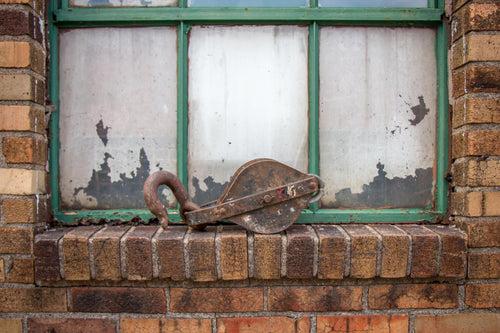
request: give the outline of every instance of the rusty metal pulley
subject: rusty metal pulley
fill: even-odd
[[[157,193],[159,185],[165,185],[169,187],[180,204],[180,216],[190,226],[197,229],[202,229],[209,223],[225,220],[232,222],[257,233],[276,233],[286,229],[296,221],[302,211],[311,203],[318,201],[323,194],[324,184],[318,176],[303,173],[272,159],[257,159],[246,163],[237,170],[231,179],[231,181],[217,201],[200,207],[191,201],[183,184],[175,175],[167,171],[158,171],[149,176],[145,182],[143,190],[144,199],[148,208],[159,220],[161,225],[165,230],[169,221],[167,212],[159,198]]]

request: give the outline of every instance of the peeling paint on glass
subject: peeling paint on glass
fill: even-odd
[[[320,32],[320,105],[319,126],[320,148],[320,175],[328,186],[321,203],[324,208],[386,207],[405,208],[426,207],[433,203],[433,178],[435,162],[437,80],[435,50],[436,31],[429,28],[367,28],[321,27]]]
[[[70,0],[70,6],[75,7],[148,7],[171,6],[177,6],[178,2],[177,0]]]
[[[60,185],[61,205],[63,209],[86,209],[143,208],[142,188],[144,181],[151,172],[161,169],[176,171],[176,42],[177,34],[176,27],[156,27],[152,28],[108,28],[74,29],[60,32],[60,57],[59,74],[61,94],[60,101]],[[175,207],[175,201],[168,190],[163,190],[162,197],[169,202],[169,207]]]
[[[307,69],[308,57],[308,28],[293,26],[243,26],[223,27],[217,26],[201,27],[191,28],[189,43],[189,114],[188,137],[188,190],[194,202],[201,204],[218,198],[229,179],[239,166],[254,158],[273,158],[302,171],[307,171],[308,123]]]
[[[318,3],[320,7],[388,7],[411,8],[415,8],[424,7],[424,8],[428,6],[428,0],[319,0]]]
[[[215,0],[188,0],[188,6],[191,7],[309,7],[309,0]]]

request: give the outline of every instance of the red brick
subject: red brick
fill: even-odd
[[[35,46],[34,43],[24,42],[2,41],[4,42],[0,42],[0,67],[15,68],[22,68],[31,69],[40,74],[45,75],[44,69],[45,61],[45,56],[42,50]]]
[[[247,246],[247,235],[246,230],[238,226],[224,226],[221,236],[221,264],[222,280],[240,280],[248,278],[248,260],[247,255],[248,251]]]
[[[33,242],[34,234],[33,229],[15,228],[0,228],[0,254],[32,254],[33,250]]]
[[[5,277],[4,266],[4,262],[3,258],[0,258],[0,283],[6,282],[5,281]]]
[[[109,319],[100,319],[78,318],[28,318],[28,332],[39,332],[62,333],[70,332],[75,333],[86,333],[90,332],[109,333],[116,333],[116,325],[115,320]]]
[[[11,333],[22,333],[23,331],[23,327],[22,318],[0,318],[0,332]]]
[[[183,280],[185,276],[184,247],[183,241],[187,228],[184,226],[169,226],[167,229],[160,233],[156,240],[156,246],[159,263],[159,278],[161,279],[170,278],[175,281]]]
[[[249,318],[217,318],[217,332],[220,333],[268,332],[281,332],[286,333],[310,332],[310,322],[308,317],[297,319],[286,317],[253,317]]]
[[[130,313],[166,313],[166,297],[163,289],[159,288],[136,288],[114,287],[76,287],[70,289],[70,310],[74,312],[117,313],[125,312]]]
[[[204,231],[192,230],[192,232],[187,235],[188,239],[187,247],[190,278],[195,281],[216,281],[217,279],[215,239],[215,227],[207,227]]]
[[[314,272],[313,268],[314,260],[314,234],[304,225],[293,225],[286,230],[287,241],[286,252],[286,274],[288,278],[312,278]]]
[[[339,333],[358,332],[383,333],[387,332],[396,333],[407,333],[409,328],[409,315],[368,315],[366,316],[317,316],[317,333],[327,333],[325,332]]]
[[[7,163],[29,163],[36,164],[45,165],[47,161],[47,142],[46,142],[32,138],[21,138],[11,137],[9,138],[4,138],[3,143],[5,159]]]
[[[48,218],[49,205],[46,198],[38,196],[36,199],[4,199],[2,205],[2,210],[4,214],[6,223],[23,223],[46,222]]]
[[[152,264],[152,238],[158,230],[159,226],[140,226],[136,227],[126,235],[124,241],[121,242],[125,244],[125,254],[126,278],[130,280],[151,280],[153,275]]]
[[[438,267],[439,259],[438,255],[439,245],[439,236],[435,233],[422,226],[399,226],[411,236],[412,248],[411,267],[410,276],[414,278],[420,278],[438,276]]]
[[[254,312],[263,311],[263,288],[198,288],[194,289],[176,288],[172,288],[170,294],[170,310],[173,312],[188,312],[192,313],[197,312]]]
[[[0,74],[0,99],[11,101],[19,100],[24,101],[32,101],[43,105],[45,96],[45,82],[42,80],[28,74]]]
[[[466,98],[455,103],[453,110],[453,128],[458,128],[464,125],[469,124],[494,123],[500,123],[500,100],[492,98]]]
[[[460,224],[460,227],[466,231],[468,235],[468,243],[469,247],[475,248],[492,247],[500,247],[500,219],[499,221],[483,222],[465,222]]]
[[[500,216],[500,192],[484,192],[484,202],[483,204],[484,208],[483,212],[484,216]]]
[[[370,309],[391,309],[432,308],[441,309],[458,307],[458,288],[456,285],[440,284],[396,284],[394,285],[382,285],[370,286],[368,296],[368,304]]]
[[[318,279],[341,279],[345,276],[346,261],[348,254],[348,248],[349,244],[345,235],[338,226],[330,225],[315,225],[314,228],[319,238],[318,269]]]
[[[61,279],[60,270],[59,250],[58,245],[59,240],[67,233],[72,231],[72,228],[61,228],[47,231],[45,233],[37,235],[35,239],[34,251],[35,259],[35,279],[38,281],[56,281]]]
[[[467,242],[466,235],[458,229],[446,226],[428,226],[428,228],[440,236],[442,244],[440,263],[439,276],[448,277],[465,277]]]
[[[39,42],[43,42],[43,36],[41,28],[43,25],[39,18],[38,18],[30,12],[28,13],[17,11],[0,10],[0,35],[7,35],[16,36],[27,35],[35,39]]]
[[[451,192],[451,203],[450,207],[452,215],[460,215],[470,217],[483,215],[483,192]]]
[[[469,306],[475,308],[500,308],[500,284],[490,283],[492,284],[472,284],[466,285],[466,294],[465,303]]]
[[[34,132],[42,134],[45,133],[46,126],[45,115],[44,111],[35,109],[29,106],[19,105],[0,105],[0,130],[5,131],[25,131]]]
[[[496,249],[492,249],[485,253],[477,252],[473,253],[469,253],[468,270],[468,279],[495,279],[500,278],[500,250]]]
[[[453,157],[456,158],[470,156],[483,156],[484,154],[493,155],[500,155],[500,131],[490,130],[479,130],[477,131],[468,131],[458,134],[453,135]]]
[[[338,286],[340,287],[324,286],[294,287],[270,287],[268,295],[268,306],[270,311],[327,311],[352,311],[361,310],[362,306],[362,291],[361,287],[350,287]]]
[[[95,278],[97,280],[121,280],[120,242],[121,237],[131,228],[128,226],[111,226],[103,229],[94,234],[94,235],[90,240],[90,245],[92,249],[92,254],[93,256],[91,262],[94,266]]]
[[[380,277],[387,278],[405,277],[407,271],[410,242],[410,237],[402,231],[394,226],[382,224],[372,226],[382,237]]]
[[[420,315],[417,315],[415,319],[415,333],[442,333],[447,332],[466,333],[470,332],[493,333],[497,333],[500,326],[500,313],[461,313],[459,314]]]
[[[65,235],[62,240],[62,244],[64,272],[64,278],[67,280],[90,280],[90,259],[88,242],[90,237],[102,227],[94,226],[81,226],[73,230]]]
[[[275,234],[268,235],[262,234],[254,234],[253,250],[254,264],[254,278],[259,279],[280,279],[281,251],[281,234]]]
[[[500,69],[495,66],[471,66],[453,75],[453,89],[454,97],[457,98],[465,94],[474,93],[496,93],[500,92]]]
[[[472,160],[461,163],[455,163],[453,166],[453,184],[456,186],[469,186],[473,187],[486,186],[500,186],[500,161],[491,160],[481,161]],[[499,109],[500,111],[500,104]]]
[[[66,293],[66,289],[52,288],[11,288],[0,288],[0,312],[63,312],[67,312]]]
[[[34,283],[34,259],[30,258],[14,258],[12,262],[12,267],[9,273],[7,278],[7,282],[14,283]]]
[[[471,3],[461,8],[453,17],[454,24],[453,25],[453,40],[457,39],[471,31],[491,31],[500,30],[500,9],[499,11],[500,5],[493,3],[487,3],[483,4],[477,3]]]
[[[186,332],[187,333],[212,333],[211,320],[209,319],[191,319],[171,318],[165,319],[149,318],[145,319],[133,318],[122,318],[120,321],[120,333],[141,333],[145,332],[150,333]]]
[[[364,225],[345,225],[343,227],[351,239],[350,268],[350,276],[354,278],[371,278],[376,276],[377,262],[377,250],[379,247],[379,241],[376,233]]]

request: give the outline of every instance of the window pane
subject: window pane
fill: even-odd
[[[188,6],[191,7],[309,7],[309,0],[188,0]]]
[[[141,208],[145,207],[142,195],[142,187],[145,179],[152,172],[162,168],[175,172],[176,168],[176,27],[162,27],[158,28],[112,28],[78,29],[62,32],[60,36],[60,137],[61,141],[60,156],[60,186],[62,209],[80,209]],[[169,196],[170,207],[176,203]]]
[[[322,7],[400,7],[404,7],[406,8],[411,7],[415,8],[420,7],[428,7],[428,0],[319,0],[319,6]]]
[[[70,5],[76,7],[145,7],[168,6],[177,6],[178,3],[177,0],[70,0]]]
[[[373,28],[323,27],[320,32],[320,175],[326,183],[326,194],[322,201],[322,207],[338,208],[349,207],[424,207],[432,203],[433,168],[435,161],[437,77],[434,47],[436,31],[426,28]]]
[[[308,49],[308,28],[293,26],[261,26],[215,27],[192,27],[189,42],[189,96],[188,163],[189,191],[193,201],[199,204],[218,199],[231,175],[244,163],[255,158],[273,158],[302,171],[307,171],[308,113],[307,79]]]

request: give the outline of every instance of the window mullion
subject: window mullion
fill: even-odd
[[[317,23],[313,22],[309,27],[309,82],[308,86],[309,92],[309,172],[315,174],[319,174],[319,28]],[[309,206],[315,212],[318,208],[318,203],[315,203]]]
[[[181,21],[178,26],[177,35],[177,85],[177,131],[178,135],[177,144],[177,171],[178,177],[186,187],[187,185],[187,159],[188,135],[187,131],[188,121],[188,79],[187,77],[188,73],[187,69],[188,57],[187,46],[188,48],[188,39],[187,34],[190,26]]]

